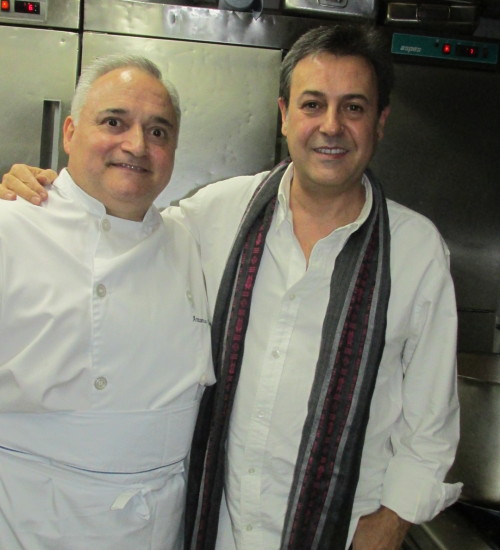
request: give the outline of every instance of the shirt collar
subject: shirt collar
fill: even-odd
[[[283,175],[278,190],[278,206],[276,216],[277,228],[285,221],[292,222],[292,213],[290,207],[290,192],[293,175],[293,163],[290,163]],[[373,199],[373,194],[370,182],[366,174],[363,174],[362,183],[365,189],[365,202],[361,211],[357,219],[343,227],[349,228],[353,231],[357,230],[367,219],[371,210]]]
[[[114,220],[114,226],[118,225],[124,227],[129,226],[129,227],[142,225],[143,229],[149,229],[157,226],[161,221],[161,215],[153,204],[146,213],[143,220],[139,222],[120,218],[107,214],[104,205],[99,201],[85,192],[83,189],[76,184],[66,168],[63,168],[53,185],[65,196],[77,202],[91,214],[101,218],[107,217]]]

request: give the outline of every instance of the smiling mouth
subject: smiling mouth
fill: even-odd
[[[134,171],[140,173],[145,173],[149,171],[145,168],[141,166],[129,163],[121,162],[110,162],[109,165],[114,167],[123,168]]]
[[[339,147],[315,147],[314,151],[321,154],[331,155],[333,156],[346,154],[348,151],[347,149]]]

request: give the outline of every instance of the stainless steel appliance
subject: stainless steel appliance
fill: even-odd
[[[182,10],[170,11],[168,6],[153,2],[142,2],[89,0],[85,4],[82,65],[97,55],[124,51],[146,55],[159,65],[167,77],[175,83],[181,95],[182,119],[180,139],[172,181],[156,201],[159,206],[166,206],[173,200],[180,198],[197,186],[240,173],[248,173],[266,169],[273,165],[278,118],[277,112],[278,76],[281,54],[277,49],[261,48],[192,41],[196,36],[197,20],[191,20],[191,29],[185,32],[182,39],[170,40],[168,30]]]
[[[284,9],[301,12],[308,14],[321,15],[333,17],[349,18],[355,20],[372,20],[376,18],[379,3],[378,0],[284,0]]]
[[[477,26],[480,9],[479,0],[437,0],[415,1],[404,0],[387,2],[385,17],[386,24],[394,25],[399,28],[406,27],[443,30],[445,28],[450,31],[471,34]]]
[[[15,161],[59,169],[66,161],[59,135],[60,124],[68,112],[77,73],[79,42],[80,0],[42,0],[27,2],[9,0],[2,3],[0,14],[0,42],[2,49],[0,60],[0,72],[2,79],[0,90],[0,133],[2,140],[0,155],[0,174],[4,173]]]
[[[500,353],[500,333],[498,326],[500,315],[500,218],[498,211],[500,188],[498,181],[500,170],[500,142],[498,100],[500,93],[499,41],[394,33],[393,50],[395,54],[396,87],[392,99],[392,113],[373,163],[374,170],[383,181],[388,196],[424,214],[436,223],[451,250],[451,268],[456,288],[459,313],[459,352]]]
[[[462,435],[456,460],[448,476],[449,480],[460,480],[464,482],[463,498],[466,502],[475,504],[484,508],[498,509],[500,514],[500,354],[484,354],[460,353],[458,359],[459,385],[459,394],[462,412],[461,419],[461,429]]]
[[[393,33],[393,51],[395,55],[396,85],[391,104],[392,113],[372,166],[383,182],[388,196],[426,215],[438,226],[451,251],[451,267],[456,289],[459,318],[459,390],[462,407],[461,412],[462,436],[455,465],[448,477],[449,482],[460,480],[465,483],[462,500],[425,525],[412,527],[405,543],[405,550],[483,550],[500,548],[500,501],[498,491],[500,476],[498,453],[500,398],[498,380],[500,376],[500,218],[497,211],[500,200],[500,143],[498,99],[500,95],[499,45],[497,40],[423,32],[411,34]]]

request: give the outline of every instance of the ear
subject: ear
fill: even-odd
[[[284,98],[280,97],[278,99],[278,103],[281,114],[282,125],[281,128],[282,135],[286,137],[287,135],[287,111],[288,111]]]
[[[383,110],[380,115],[377,124],[377,130],[376,130],[378,142],[379,141],[383,138],[384,133],[384,129],[386,121],[390,113],[390,106],[386,106]]]
[[[68,116],[65,120],[63,126],[63,141],[65,153],[69,155],[71,151],[71,142],[73,138],[76,127],[71,116]]]

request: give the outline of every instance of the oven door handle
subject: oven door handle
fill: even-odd
[[[58,170],[59,154],[59,145],[61,122],[61,100],[55,99],[47,99],[43,101],[43,109],[41,133],[40,152],[40,162],[39,166],[42,168],[50,168],[56,171]]]

